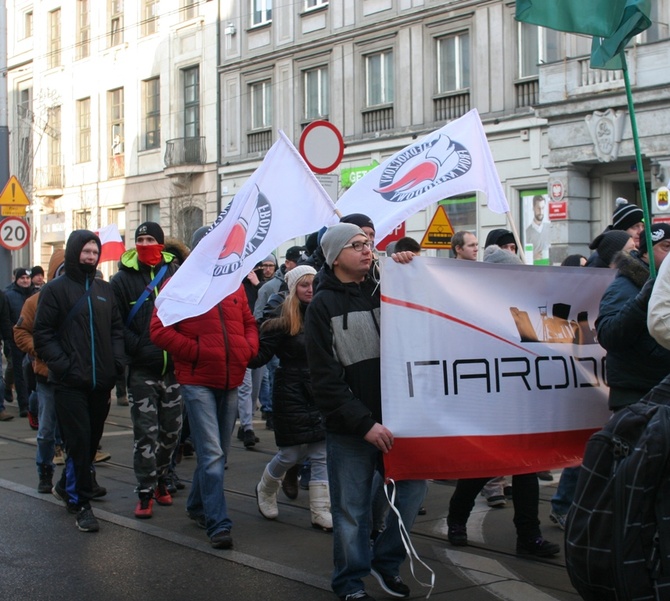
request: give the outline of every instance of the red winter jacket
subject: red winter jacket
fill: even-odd
[[[241,385],[248,362],[256,355],[259,349],[259,338],[256,322],[250,310],[244,290],[241,285],[237,291],[227,297],[217,305],[202,315],[186,319],[170,326],[163,326],[154,309],[150,327],[150,336],[153,343],[170,354],[174,363],[176,379],[181,385],[197,385],[226,390],[235,388]]]

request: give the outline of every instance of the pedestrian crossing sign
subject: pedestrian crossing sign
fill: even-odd
[[[454,232],[453,228],[451,224],[444,205],[439,205],[425,233],[421,243],[421,248],[434,249],[451,249],[451,242]]]

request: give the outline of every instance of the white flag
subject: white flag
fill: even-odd
[[[169,281],[156,300],[159,319],[167,326],[187,318],[203,314],[237,289],[256,264],[264,259],[279,245],[292,238],[311,233],[338,221],[334,204],[286,136],[280,131],[279,138],[266,155],[260,166],[245,183],[181,267]]]
[[[363,213],[369,216],[375,224],[375,239],[382,239],[405,219],[429,205],[443,199],[479,190],[487,195],[489,209],[497,213],[506,213],[509,209],[477,110],[473,110],[397,153],[368,173],[348,190],[337,202],[337,207],[341,214]]]

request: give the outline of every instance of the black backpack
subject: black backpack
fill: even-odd
[[[592,436],[587,444],[579,476],[574,500],[567,517],[565,537],[565,550],[567,569],[572,583],[584,600],[592,601],[670,600],[670,461],[670,377],[666,379],[640,401],[617,412],[603,429]]]

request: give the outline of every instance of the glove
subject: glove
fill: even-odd
[[[645,283],[640,291],[636,297],[635,301],[642,310],[647,311],[649,301],[653,288],[655,282],[655,278],[649,278]]]

